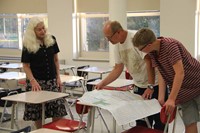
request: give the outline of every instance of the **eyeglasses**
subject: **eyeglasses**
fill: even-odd
[[[106,40],[108,40],[108,41],[112,39],[112,37],[119,31],[115,31],[111,36],[106,36],[106,38],[105,36]]]
[[[148,44],[145,45],[141,48],[138,49],[141,51],[145,48],[146,48]]]

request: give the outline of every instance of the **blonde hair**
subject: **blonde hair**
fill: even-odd
[[[36,53],[39,49],[40,48],[40,44],[41,42],[37,39],[34,29],[38,24],[42,22],[43,24],[44,22],[42,21],[44,20],[38,17],[34,17],[32,18],[31,18],[28,24],[24,35],[23,42],[23,47],[25,47],[28,51],[32,53]],[[45,37],[44,38],[44,44],[47,48],[48,47],[53,45],[55,41],[54,40],[50,34],[46,33]],[[47,31],[47,29],[45,26],[45,30]]]

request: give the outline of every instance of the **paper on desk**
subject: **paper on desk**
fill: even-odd
[[[79,99],[82,103],[87,104],[94,106],[95,106],[108,110],[112,114],[116,121],[118,125],[124,125],[134,121],[151,115],[160,112],[161,108],[161,107],[157,100],[156,99],[148,100],[143,100],[141,96],[136,94],[131,93],[127,91],[123,91],[103,90],[95,90],[93,91],[84,93],[84,95],[80,98]]]

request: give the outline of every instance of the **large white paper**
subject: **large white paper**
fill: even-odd
[[[134,121],[157,113],[160,112],[161,108],[160,104],[159,103],[156,99],[148,100],[143,100],[143,98],[139,95],[131,93],[127,91],[123,91],[103,90],[95,90],[93,91],[84,93],[84,95],[80,98],[79,99],[81,103],[87,104],[92,106],[96,106],[107,110],[112,114],[116,121],[118,125],[124,125]]]

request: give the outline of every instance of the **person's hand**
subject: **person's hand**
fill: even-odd
[[[99,90],[103,89],[104,85],[103,86],[103,82],[98,83],[95,87],[95,89]]]
[[[143,98],[146,99],[151,99],[153,94],[154,90],[147,88],[142,95]]]
[[[34,91],[41,91],[42,90],[41,87],[35,79],[34,79],[30,81],[32,87],[31,90]]]
[[[62,85],[60,77],[57,77],[57,87],[58,87],[60,92],[62,92]]]
[[[164,113],[169,114],[173,114],[173,112],[175,108],[175,100],[169,99],[168,99],[163,106],[166,106],[166,112]]]

